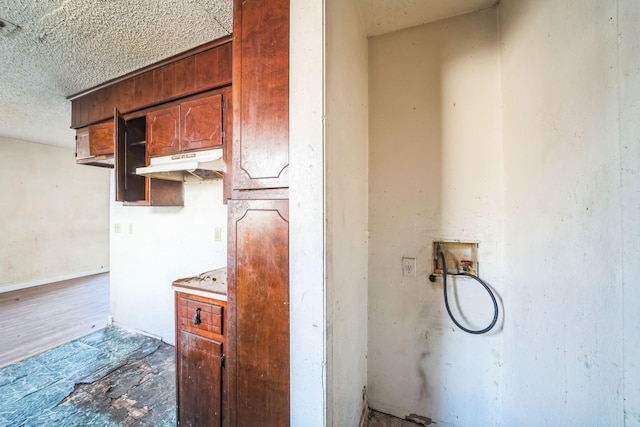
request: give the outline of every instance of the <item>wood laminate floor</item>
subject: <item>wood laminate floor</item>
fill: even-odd
[[[0,293],[0,368],[84,336],[92,332],[103,328],[107,325],[109,310],[109,273],[94,275],[10,292]]]
[[[109,313],[109,274],[105,273],[91,276],[0,294],[0,426],[38,427],[43,426],[154,427],[176,425],[175,372],[175,348],[156,339],[115,327],[106,327]]]

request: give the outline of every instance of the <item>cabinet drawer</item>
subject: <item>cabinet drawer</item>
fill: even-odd
[[[189,295],[181,294],[178,300],[178,306],[177,311],[178,317],[177,321],[180,329],[186,331],[198,334],[200,332],[207,336],[211,334],[224,335],[223,325],[224,307],[212,301],[208,302],[193,298]],[[199,313],[200,323],[194,325],[194,317]]]

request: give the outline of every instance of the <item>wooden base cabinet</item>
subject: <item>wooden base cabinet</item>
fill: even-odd
[[[177,416],[178,426],[201,427],[211,427],[228,426],[225,357],[226,345],[226,302],[180,292],[176,292],[176,342]]]

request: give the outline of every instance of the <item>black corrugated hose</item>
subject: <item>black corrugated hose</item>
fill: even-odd
[[[445,256],[441,250],[438,254],[441,260],[443,271],[443,287],[445,307],[450,317],[454,324],[464,331],[471,334],[483,334],[491,330],[496,324],[498,317],[498,305],[495,296],[487,284],[477,276],[466,272],[460,272],[453,275],[455,276],[464,276],[473,278],[481,284],[485,288],[492,300],[494,308],[494,315],[492,321],[486,328],[479,330],[472,330],[464,327],[457,321],[451,311],[448,300],[447,289],[447,270]]]

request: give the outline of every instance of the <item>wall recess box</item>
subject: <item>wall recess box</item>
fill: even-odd
[[[478,242],[441,241],[433,241],[433,274],[442,274],[443,272],[441,259],[438,254],[442,251],[445,257],[448,274],[454,274],[464,272],[471,273],[475,275],[479,275],[477,251],[478,247]]]

